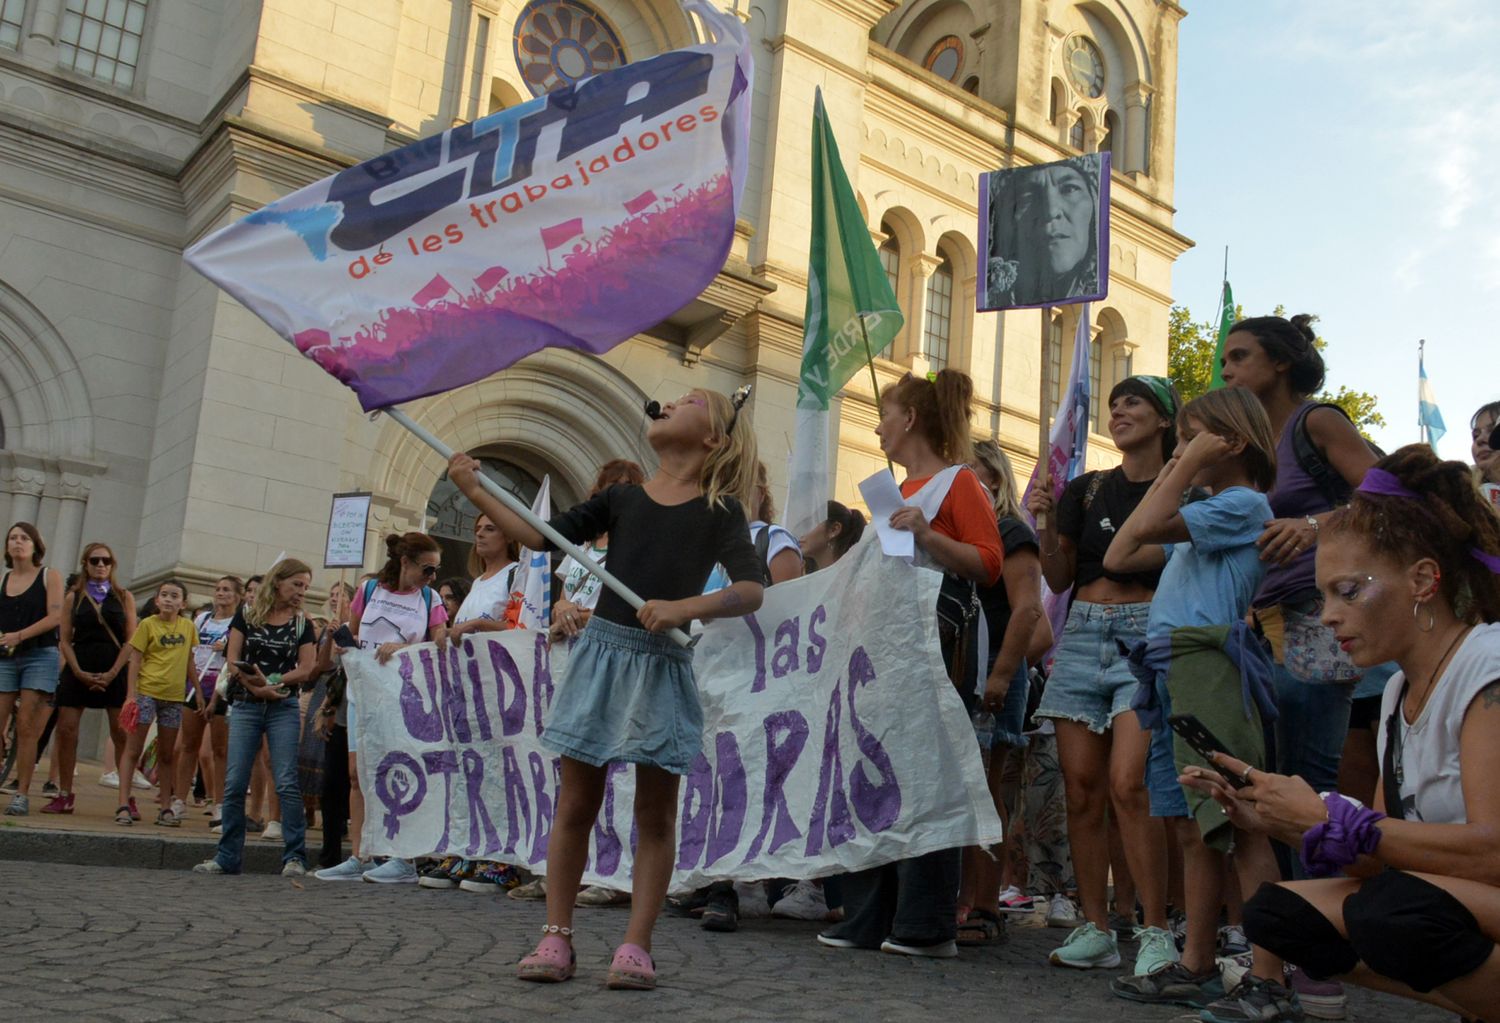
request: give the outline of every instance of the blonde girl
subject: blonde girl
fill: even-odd
[[[610,988],[652,989],[657,984],[650,937],[673,870],[678,784],[700,750],[703,721],[693,676],[692,654],[663,634],[697,619],[745,615],[760,607],[763,575],[749,539],[745,512],[733,495],[751,488],[757,461],[752,426],[732,399],[711,391],[693,390],[666,406],[648,428],[648,440],[659,459],[659,470],[642,486],[614,486],[554,519],[550,525],[574,544],[609,533],[612,548],[610,569],[622,582],[647,599],[638,612],[612,591],[604,592],[572,655],[541,741],[562,756],[561,784],[547,861],[547,919],[539,945],[519,965],[521,979],[546,982],[565,981],[575,974],[572,915],[592,829],[602,798],[609,763],[636,764],[634,889],[629,924],[608,972]],[[507,535],[536,551],[551,547],[542,534],[481,489],[473,459],[460,452],[450,461],[449,478]],[[706,596],[702,591],[716,562],[726,567],[732,585]]]

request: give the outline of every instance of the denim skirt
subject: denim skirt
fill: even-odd
[[[680,647],[668,637],[606,621],[597,616],[591,618],[573,649],[542,736],[542,743],[554,752],[597,767],[616,762],[648,764],[677,775],[687,775],[702,746],[703,716],[693,673],[693,651]]]

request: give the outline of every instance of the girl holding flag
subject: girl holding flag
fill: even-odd
[[[757,460],[753,429],[740,413],[745,391],[734,398],[698,389],[665,406],[646,433],[661,468],[642,486],[613,486],[551,521],[551,527],[576,544],[609,534],[612,547],[611,572],[647,600],[638,612],[612,590],[605,592],[572,653],[541,741],[562,756],[562,775],[547,862],[547,920],[540,943],[519,965],[520,979],[558,983],[575,975],[572,916],[593,825],[602,801],[609,763],[636,764],[635,821],[638,835],[631,914],[625,937],[610,966],[607,985],[619,989],[653,989],[656,982],[650,937],[673,870],[678,786],[701,748],[702,715],[692,671],[692,653],[661,634],[696,620],[745,615],[759,608],[763,587],[743,508],[735,498],[753,478]],[[503,532],[535,550],[551,549],[544,535],[485,491],[477,478],[478,462],[458,452],[449,463],[449,477]],[[716,562],[726,567],[733,584],[709,596],[701,593]]]

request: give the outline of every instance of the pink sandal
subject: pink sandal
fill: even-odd
[[[606,987],[615,990],[654,990],[656,986],[654,960],[644,948],[635,944],[623,944],[617,949],[609,969]]]
[[[559,983],[572,978],[576,969],[576,955],[569,940],[573,932],[571,928],[564,928],[553,925],[542,927],[544,936],[532,953],[521,960],[518,969],[518,979],[544,983]]]

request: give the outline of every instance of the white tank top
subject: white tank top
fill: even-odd
[[[1458,649],[1416,721],[1408,725],[1401,714],[1396,717],[1401,739],[1401,794],[1406,819],[1437,823],[1467,823],[1460,767],[1460,735],[1468,708],[1483,688],[1500,679],[1500,623],[1475,626]],[[1384,765],[1388,738],[1385,725],[1398,704],[1405,676],[1399,671],[1389,681],[1382,700],[1380,739],[1381,761]]]

